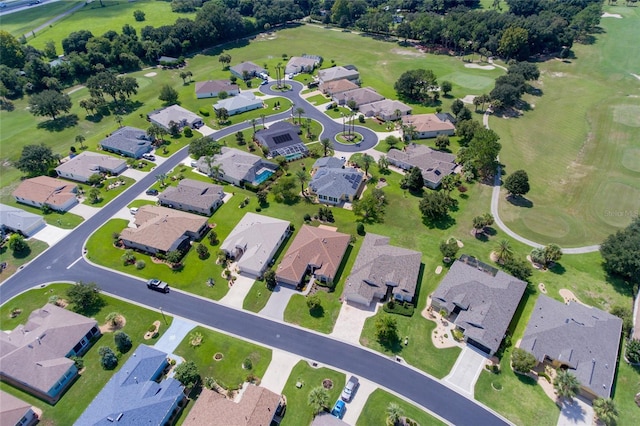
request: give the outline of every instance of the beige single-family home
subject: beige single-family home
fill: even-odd
[[[191,179],[184,179],[179,182],[177,186],[170,186],[158,195],[158,201],[160,205],[188,212],[192,212],[209,216],[214,213],[217,208],[222,205],[225,195],[222,186]]]
[[[17,202],[40,208],[46,205],[53,210],[64,212],[69,210],[78,203],[77,196],[77,185],[72,183],[46,176],[39,176],[34,178],[23,180],[12,194]]]
[[[106,173],[112,175],[118,175],[127,169],[127,164],[125,160],[115,157],[109,155],[99,154],[91,152],[83,152],[61,164],[55,169],[59,177],[73,180],[81,182],[87,182],[91,176],[95,174]]]

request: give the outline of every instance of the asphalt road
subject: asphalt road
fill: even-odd
[[[177,291],[166,295],[148,290],[143,280],[91,265],[82,256],[85,242],[90,235],[107,221],[120,209],[124,207],[155,182],[155,175],[168,172],[189,154],[186,146],[128,189],[56,244],[0,285],[0,304],[4,304],[17,294],[44,283],[64,281],[94,281],[106,292],[140,304],[154,308],[162,307],[166,313],[180,316],[259,343],[293,353],[303,357],[356,374],[394,391],[439,415],[453,424],[460,425],[500,425],[509,423],[479,404],[460,395],[433,379],[388,357],[308,331],[277,322]],[[215,133],[215,137],[222,137],[247,127],[247,123],[242,123]],[[291,113],[287,112],[271,118],[273,120]],[[316,108],[308,108],[311,117]]]

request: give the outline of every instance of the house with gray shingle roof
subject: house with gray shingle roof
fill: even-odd
[[[386,99],[370,87],[364,87],[346,91],[336,94],[332,97],[333,101],[341,105],[347,105],[351,101],[355,102],[355,107],[356,109],[363,105],[379,101]]]
[[[229,80],[208,80],[206,81],[196,82],[195,87],[196,98],[200,99],[205,98],[209,98],[218,96],[221,92],[225,92],[231,96],[236,95],[240,93],[239,86],[230,82]]]
[[[196,165],[199,171],[211,176],[213,167],[219,166],[220,170],[216,178],[240,187],[249,184],[256,186],[260,184],[270,176],[274,174],[278,167],[278,165],[253,154],[233,148],[226,147],[222,147],[220,153],[213,156],[211,158],[203,157],[197,160]]]
[[[238,95],[219,100],[216,104],[213,105],[214,110],[218,111],[222,109],[226,109],[229,115],[235,115],[244,112],[262,108],[263,106],[263,102],[261,98],[256,97],[253,92],[243,92]]]
[[[384,99],[382,100],[362,105],[358,108],[360,112],[367,117],[375,117],[381,120],[386,121],[396,120],[411,113],[413,108],[397,100]]]
[[[162,127],[169,131],[173,123],[177,124],[178,128],[181,129],[185,127],[189,127],[193,129],[197,129],[204,125],[204,122],[200,116],[178,105],[172,105],[165,108],[155,110],[148,114],[149,121]]]
[[[304,224],[300,229],[284,256],[276,271],[276,277],[279,282],[298,287],[303,284],[303,279],[309,272],[318,280],[328,284],[332,284],[350,242],[350,236],[325,227],[316,227]]]
[[[14,232],[18,232],[23,235],[28,237],[34,234],[38,231],[46,226],[46,224],[42,216],[25,211],[21,209],[3,204],[0,204],[0,230],[3,232],[9,231]]]
[[[226,252],[227,256],[236,261],[240,272],[247,275],[257,277],[262,275],[280,246],[289,235],[290,222],[253,213],[246,213],[241,220],[222,243],[220,248]]]
[[[35,412],[33,410],[31,405],[0,389],[0,419],[2,425],[13,426],[31,426],[37,423],[39,419]]]
[[[268,157],[273,158],[281,155],[289,160],[299,158],[307,155],[309,151],[301,139],[298,134],[300,128],[286,121],[279,121],[266,128],[258,130],[255,134],[255,138],[261,146],[268,148]]]
[[[75,313],[48,303],[41,308],[33,311],[30,315],[26,324],[17,326],[11,333],[0,333],[0,379],[52,404],[56,402],[73,381],[79,372],[70,357],[83,354],[89,347],[93,338],[101,334],[96,320]]]
[[[413,302],[421,265],[422,253],[416,251],[390,245],[388,237],[367,233],[361,247],[350,274],[347,278],[342,298],[348,302],[368,306],[375,301],[380,301],[392,296],[395,300]]]
[[[315,172],[309,184],[309,191],[316,195],[320,203],[336,205],[346,202],[351,202],[358,198],[364,186],[363,173],[356,169],[344,167],[344,160],[338,159],[330,159],[331,157],[319,158],[311,169]]]
[[[344,79],[352,81],[357,81],[359,78],[359,72],[354,69],[349,69],[345,67],[341,66],[337,66],[329,68],[323,69],[318,71],[318,79],[320,84],[326,83],[332,81]]]
[[[599,309],[574,302],[564,304],[544,295],[539,295],[519,347],[535,356],[539,363],[569,369],[577,378],[581,385],[581,393],[588,398],[609,398],[613,387],[622,329],[622,319]]]
[[[254,77],[267,71],[264,68],[259,66],[252,62],[246,61],[231,67],[230,67],[229,71],[234,75],[239,78],[244,79],[244,72],[246,71],[249,77]]]
[[[202,392],[184,420],[183,426],[271,426],[277,408],[280,402],[281,396],[263,387],[247,384],[245,389],[241,392],[239,400],[231,400],[214,391],[204,388]]]
[[[128,157],[139,158],[144,154],[152,150],[152,142],[144,130],[126,126],[118,129],[109,135],[99,143],[101,149]]]
[[[177,186],[170,186],[157,196],[160,205],[188,212],[192,212],[209,216],[213,214],[218,207],[222,205],[225,194],[222,186],[199,181],[191,179],[184,179],[179,182]]]
[[[285,74],[295,74],[305,72],[311,72],[320,64],[321,58],[317,56],[309,56],[298,57],[300,56],[291,56],[285,67]]]
[[[437,311],[445,310],[451,320],[464,335],[467,343],[493,356],[499,348],[514,314],[517,309],[526,288],[527,283],[488,265],[478,261],[473,257],[461,256],[460,260],[456,260],[452,265],[449,271],[431,297],[431,306]]]
[[[173,378],[161,378],[165,369],[168,365],[167,354],[149,346],[139,345],[131,355],[125,364],[115,373],[82,414],[75,423],[75,426],[115,425],[122,426],[159,425],[170,424],[175,415],[180,409],[180,403],[185,399],[184,388],[180,382]]]
[[[135,228],[127,227],[121,231],[120,237],[125,247],[140,250],[150,254],[165,253],[176,250],[188,251],[191,241],[200,239],[205,233],[208,226],[206,217],[155,205],[145,205],[140,207],[135,216]]]
[[[93,174],[107,173],[113,175],[118,175],[127,169],[127,164],[125,160],[108,155],[94,153],[85,151],[63,163],[55,168],[57,174],[60,177],[86,183]]]
[[[440,151],[435,150],[423,145],[409,144],[401,150],[393,148],[388,151],[387,156],[389,163],[404,170],[409,170],[415,166],[421,169],[424,185],[431,189],[437,189],[440,185],[443,177],[454,173],[457,166],[455,155]]]

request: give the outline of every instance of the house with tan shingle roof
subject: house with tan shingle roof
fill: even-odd
[[[100,335],[96,320],[88,318],[51,304],[47,304],[30,314],[26,324],[17,326],[11,333],[0,333],[0,379],[50,403],[55,403],[77,375],[78,370],[70,357],[83,354],[90,345],[93,337]]]
[[[276,277],[279,282],[299,287],[307,273],[312,274],[318,280],[328,284],[332,284],[350,242],[350,236],[325,227],[316,227],[305,224],[301,227],[282,260],[276,271]]]
[[[63,212],[68,210],[78,203],[77,196],[77,185],[57,179],[46,176],[40,176],[33,178],[24,180],[12,194],[17,202],[40,208],[45,205],[54,210]]]
[[[0,389],[0,417],[2,425],[8,425],[31,426],[37,423],[39,419],[35,412],[33,410],[31,405]]]
[[[360,112],[367,117],[375,117],[381,120],[386,121],[396,120],[411,113],[412,109],[411,107],[397,100],[384,99],[382,100],[362,105],[358,108]]]
[[[455,134],[455,127],[452,118],[449,114],[440,113],[442,114],[421,114],[402,117],[403,125],[408,126],[413,126],[414,130],[414,138],[417,139],[434,138],[441,134],[451,136]]]
[[[307,55],[309,56],[291,56],[285,67],[285,74],[295,74],[305,72],[311,72],[321,63],[321,57],[316,56]]]
[[[182,426],[270,426],[281,398],[279,395],[263,387],[247,384],[246,388],[242,391],[240,400],[236,402],[214,391],[204,388],[202,392],[186,417]]]
[[[333,96],[333,101],[341,105],[347,105],[351,101],[355,102],[355,108],[359,108],[360,106],[385,99],[384,97],[378,93],[373,89],[369,87],[365,87],[363,88],[359,88],[342,92]]]
[[[208,80],[206,81],[196,82],[195,87],[196,98],[200,99],[205,98],[209,98],[218,96],[221,92],[225,92],[231,96],[236,95],[240,93],[239,86],[230,82],[229,80]]]
[[[59,165],[55,170],[60,177],[86,183],[93,174],[107,173],[114,175],[118,175],[127,169],[127,164],[125,160],[113,156],[88,152],[84,152]]]
[[[346,79],[341,79],[339,80],[329,81],[319,85],[319,89],[323,93],[332,97],[337,94],[342,93],[346,91],[356,89],[360,87],[357,84],[350,80]]]
[[[197,213],[209,216],[214,213],[217,208],[222,205],[225,194],[222,186],[191,179],[184,179],[179,182],[177,186],[170,186],[158,195],[158,201],[160,205],[184,211]]]
[[[454,173],[457,166],[455,155],[433,149],[429,147],[412,143],[406,146],[401,150],[393,148],[388,151],[387,156],[389,163],[404,170],[409,170],[414,167],[418,167],[421,171],[425,186],[432,189],[437,189],[440,185],[443,177]]]
[[[352,81],[357,81],[359,78],[359,73],[356,69],[351,69],[341,66],[336,66],[334,67],[327,68],[318,71],[318,80],[320,84],[326,83],[332,81],[344,79]]]
[[[188,249],[191,241],[200,239],[207,230],[207,218],[197,215],[164,207],[151,205],[145,205],[140,207],[135,216],[135,228],[126,228],[120,233],[120,237],[125,247],[141,250],[150,254],[165,253],[176,250],[184,251]]]
[[[392,296],[395,300],[413,302],[421,265],[422,253],[416,251],[390,245],[388,237],[367,233],[362,244],[359,252],[346,283],[342,298],[348,302],[368,306],[373,302],[382,300]]]

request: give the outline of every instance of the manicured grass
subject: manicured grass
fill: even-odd
[[[75,421],[103,387],[117,369],[121,367],[131,355],[140,343],[153,345],[158,339],[144,340],[143,336],[149,327],[154,321],[158,320],[162,323],[158,337],[167,329],[173,318],[169,316],[166,317],[169,324],[165,325],[160,313],[148,310],[105,295],[102,296],[106,304],[91,314],[100,324],[104,324],[106,315],[112,312],[117,312],[125,317],[126,323],[122,330],[130,336],[133,344],[133,349],[119,357],[119,365],[114,372],[101,369],[99,361],[98,348],[102,346],[109,346],[115,348],[112,333],[105,333],[93,345],[83,357],[85,369],[77,381],[73,384],[56,405],[52,406],[24,392],[2,382],[0,388],[43,410],[42,423],[56,425],[70,425]],[[29,291],[18,296],[0,307],[0,316],[3,330],[9,330],[20,324],[25,323],[30,312],[35,309],[42,307],[53,294],[63,297],[70,284],[54,284],[47,287]],[[9,319],[9,313],[15,307],[23,309],[23,313],[14,319]]]
[[[634,396],[640,391],[639,387],[640,377],[640,368],[637,366],[630,366],[621,358],[619,362],[613,394],[613,398],[619,413],[617,425],[640,424],[640,410],[634,400]]]
[[[293,295],[288,304],[284,313],[284,321],[296,324],[324,333],[331,333],[336,320],[340,311],[341,304],[338,299],[339,295],[332,294],[324,291],[319,291],[316,293],[319,297],[321,302],[321,308],[314,310],[312,313],[307,306],[306,302],[307,298],[305,296],[298,294]]]
[[[41,253],[48,248],[48,243],[31,238],[27,242],[30,248],[24,252],[16,253],[9,249],[7,242],[0,249],[0,263],[6,263],[5,269],[0,272],[0,282],[1,282],[7,279],[16,272],[19,267],[32,260]]]
[[[73,31],[78,31],[82,29],[88,29],[96,36],[101,35],[112,29],[120,32],[122,27],[126,24],[133,26],[139,34],[143,27],[149,25],[156,27],[173,23],[179,18],[193,18],[196,13],[188,13],[182,14],[172,13],[170,2],[159,2],[150,0],[130,2],[102,0],[106,7],[101,8],[99,2],[93,2],[71,15],[53,24],[53,26],[37,34],[36,38],[28,38],[29,44],[41,50],[48,40],[53,40],[59,53],[62,53],[61,41]],[[133,16],[133,11],[140,9],[146,14],[146,20],[138,23]]]
[[[549,61],[539,64],[542,73],[540,82],[533,85],[545,91],[542,97],[526,96],[528,102],[536,107],[519,118],[506,119],[491,117],[489,125],[501,135],[502,150],[499,158],[506,166],[507,174],[522,168],[528,172],[532,191],[526,196],[533,204],[532,208],[517,207],[501,199],[500,216],[513,231],[541,243],[554,242],[566,247],[601,243],[606,236],[627,225],[640,209],[640,171],[637,159],[640,128],[637,118],[640,114],[640,99],[629,95],[628,87],[637,85],[637,80],[630,74],[640,69],[640,55],[630,55],[622,41],[636,33],[640,11],[636,8],[604,6],[604,11],[621,14],[623,19],[603,18],[600,25],[604,30],[595,36],[596,41],[592,46],[576,44],[573,48],[578,59],[567,61]]]
[[[197,365],[202,378],[212,377],[222,386],[228,389],[239,389],[249,374],[261,378],[264,374],[271,360],[272,350],[201,327],[196,327],[185,338],[176,349],[175,353],[187,360],[194,361]],[[195,333],[200,333],[203,337],[202,344],[196,347],[190,346],[190,338]],[[243,369],[242,364],[246,358],[251,359],[252,367],[251,371]],[[217,362],[213,357],[217,353],[221,353],[224,357]]]
[[[273,291],[268,290],[263,280],[256,280],[253,284],[250,290],[247,294],[243,302],[243,309],[248,310],[252,312],[258,312],[265,307]]]
[[[390,403],[394,403],[401,407],[402,415],[416,421],[420,426],[439,425],[446,424],[415,406],[381,389],[376,389],[369,397],[355,425],[359,426],[380,425],[385,424],[387,417],[386,409]]]
[[[331,100],[324,95],[320,94],[309,97],[305,99],[307,101],[313,105],[322,105],[330,102]]]
[[[325,114],[334,119],[342,118],[343,115],[347,117],[351,111],[347,108],[342,106],[338,106],[336,111],[336,108],[331,108],[333,109],[326,110]]]
[[[82,2],[69,0],[69,1],[56,2],[42,5],[37,7],[27,9],[22,11],[4,15],[2,17],[2,30],[6,31],[13,35],[17,38],[24,34],[31,36],[31,31],[53,18],[76,6]],[[38,37],[41,33],[37,33]]]
[[[287,98],[279,97],[274,97],[263,100],[265,107],[230,116],[227,123],[222,126],[218,124],[215,114],[212,113],[211,117],[214,117],[210,120],[204,120],[212,129],[221,129],[228,126],[240,123],[246,123],[247,127],[251,127],[251,120],[256,119],[258,123],[261,123],[261,116],[269,117],[271,115],[278,114],[290,110],[292,103]],[[279,107],[274,106],[279,102]]]
[[[6,191],[2,191],[5,195],[0,196],[0,202],[11,206],[16,207],[31,213],[43,216],[46,223],[63,229],[73,229],[85,220],[82,217],[68,212],[60,212],[52,211],[46,214],[43,214],[41,209],[36,207],[20,203],[17,202],[14,197],[9,194],[4,193]]]
[[[287,400],[287,409],[281,425],[286,426],[293,426],[310,424],[313,418],[313,412],[308,403],[308,396],[310,391],[315,388],[322,385],[323,379],[330,379],[333,383],[332,389],[328,390],[330,396],[328,409],[330,410],[340,394],[344,386],[346,378],[343,374],[327,368],[313,368],[305,361],[299,361],[293,369],[282,392],[285,396]],[[296,385],[298,382],[302,383],[302,387],[297,389]]]
[[[94,207],[101,207],[105,205],[111,201],[131,186],[135,181],[134,179],[124,176],[113,178],[108,179],[103,182],[103,186],[100,188],[100,201],[94,204],[89,202],[88,198],[85,198],[84,204]],[[109,186],[117,181],[123,182],[125,183],[111,189],[108,189]],[[91,189],[87,188],[85,194],[86,196]]]
[[[382,122],[382,123],[375,119],[371,118],[366,118],[364,124],[356,120],[356,125],[365,127],[370,129],[376,132],[392,132],[395,128],[395,124],[392,122]],[[378,144],[376,147],[377,148]]]

